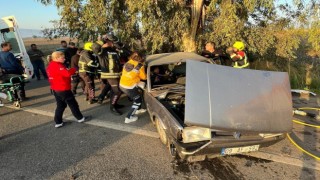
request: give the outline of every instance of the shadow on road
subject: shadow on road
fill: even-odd
[[[315,155],[320,154],[318,151],[319,144],[317,142],[318,136],[318,132],[316,128],[305,126],[298,124],[297,123],[296,128],[293,129],[292,139],[300,146],[305,150]],[[306,168],[310,166],[310,163],[317,163],[317,161],[312,157],[304,153],[301,157],[303,161],[303,167],[300,175],[300,179],[316,179],[316,173],[314,169]],[[317,99],[320,97],[310,95],[310,99],[308,100],[309,99],[300,98],[299,94],[293,94],[293,106],[296,108],[306,107],[319,108],[319,104]],[[315,119],[307,116],[306,117],[300,116],[295,115],[294,118],[306,123],[311,124],[315,124],[320,125]],[[307,112],[318,114],[317,111],[303,110]]]

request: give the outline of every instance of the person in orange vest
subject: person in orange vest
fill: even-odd
[[[140,95],[138,86],[144,83],[140,81],[142,80],[146,80],[146,75],[144,65],[144,60],[141,54],[137,52],[135,52],[129,57],[129,61],[125,64],[123,68],[122,73],[120,80],[120,88],[129,98],[133,100],[133,104],[125,119],[125,123],[129,123],[138,120],[137,114],[140,114],[146,112],[146,109],[141,109],[142,99],[141,95]]]
[[[249,62],[246,54],[244,50],[245,48],[245,47],[244,43],[240,41],[236,41],[233,45],[232,47],[227,48],[227,52],[230,56],[230,57],[233,62],[232,66],[235,68],[247,68],[249,66]]]

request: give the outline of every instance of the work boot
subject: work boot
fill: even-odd
[[[110,111],[114,114],[119,116],[123,114],[113,105],[110,105]]]
[[[125,105],[117,104],[113,105],[118,109],[120,109],[124,107],[125,107]]]
[[[98,104],[102,104],[103,102],[104,101],[100,98],[98,98],[97,102]]]
[[[88,101],[88,104],[93,104],[97,102],[97,99],[92,99]]]

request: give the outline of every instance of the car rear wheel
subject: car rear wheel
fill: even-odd
[[[161,123],[159,119],[156,119],[155,121],[157,130],[160,137],[160,141],[165,145],[167,145],[168,141],[166,132]]]

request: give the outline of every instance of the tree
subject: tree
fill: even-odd
[[[129,0],[131,1],[120,0],[39,0],[40,3],[47,4],[54,3],[57,7],[61,16],[59,23],[59,28],[66,30],[70,36],[75,36],[84,40],[95,40],[99,34],[112,32],[119,36],[121,40],[128,44],[133,48],[137,42],[150,53],[154,53],[176,51],[190,51],[201,50],[205,41],[213,41],[222,48],[232,45],[234,41],[239,40],[243,41],[247,46],[247,50],[256,57],[264,59],[266,55],[294,59],[297,46],[299,39],[296,34],[291,32],[294,27],[293,21],[306,19],[306,15],[302,18],[303,10],[308,8],[303,0],[296,0],[290,5],[287,3],[276,6],[275,1],[265,0],[165,0]],[[314,31],[309,41],[313,47],[316,47],[317,26],[314,24]],[[282,17],[278,17],[277,10],[284,12]],[[312,8],[315,9],[315,0],[311,0],[311,4],[314,3]]]

